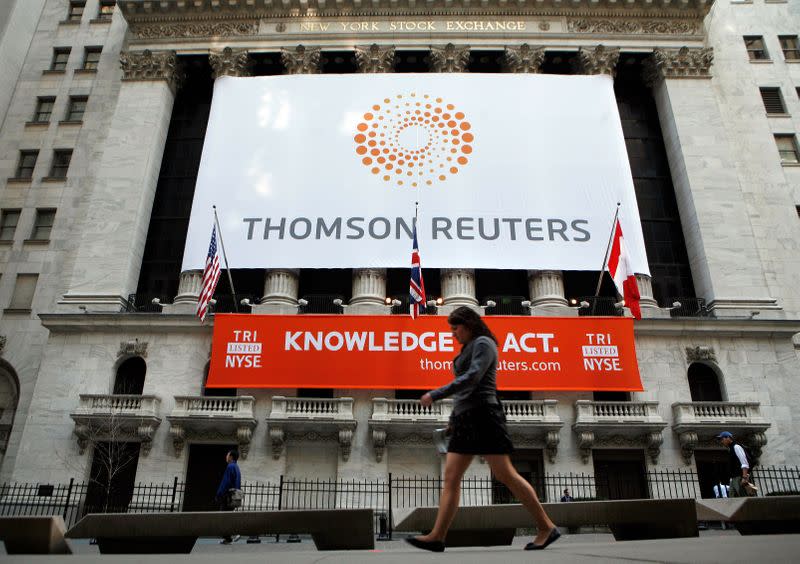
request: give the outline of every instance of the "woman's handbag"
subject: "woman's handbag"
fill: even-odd
[[[230,488],[227,493],[227,505],[229,509],[236,509],[242,506],[244,497],[243,493],[241,489],[234,488]]]
[[[449,424],[447,428],[438,428],[433,431],[433,441],[438,453],[441,454],[447,454],[448,450],[450,436],[453,432]]]

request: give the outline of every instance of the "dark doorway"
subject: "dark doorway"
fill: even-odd
[[[718,450],[695,450],[694,453],[696,464],[701,496],[703,498],[712,498],[716,497],[713,489],[716,484],[728,485],[729,481],[728,454],[725,450],[720,449]]]
[[[90,472],[90,481],[87,489],[84,507],[84,514],[93,513],[122,513],[127,512],[133,493],[140,449],[140,443],[112,441],[96,443],[93,450],[92,464]]]
[[[711,367],[701,363],[694,363],[689,366],[688,373],[688,379],[692,401],[714,401],[718,402],[723,401],[722,392],[717,374]]]
[[[541,501],[547,501],[544,486],[544,462],[543,451],[539,449],[521,449],[515,451],[511,456],[512,463],[515,468],[525,480],[532,484],[536,491],[541,497]],[[513,503],[520,503],[514,497],[507,487],[492,477],[493,487],[492,504]]]
[[[128,394],[141,395],[143,392],[144,383],[146,372],[146,362],[140,357],[133,357],[126,360],[118,367],[114,384],[113,394]]]
[[[650,497],[648,492],[644,452],[636,450],[594,450],[593,454],[597,499],[646,499]]]
[[[215,501],[215,494],[227,466],[226,454],[237,446],[233,444],[191,444],[189,450],[187,472],[183,507],[183,511],[215,511],[219,509],[218,505]]]

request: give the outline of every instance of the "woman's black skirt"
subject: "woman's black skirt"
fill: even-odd
[[[514,449],[506,427],[506,419],[502,406],[495,404],[485,404],[454,416],[451,421],[452,429],[448,447],[448,452],[463,454],[483,455],[496,454],[511,454]]]

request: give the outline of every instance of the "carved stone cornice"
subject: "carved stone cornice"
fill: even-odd
[[[120,61],[123,72],[123,81],[146,81],[165,80],[174,91],[182,81],[184,76],[177,60],[176,51],[156,51],[144,50],[142,51],[125,51],[120,54]]]
[[[321,52],[319,48],[307,48],[302,45],[298,45],[294,50],[286,49],[282,49],[281,54],[281,60],[285,67],[288,74],[317,74],[321,72]]]
[[[620,48],[608,48],[603,45],[599,45],[593,49],[581,47],[578,53],[578,70],[580,74],[589,75],[596,75],[607,74],[614,77],[616,72],[616,65],[619,59],[620,53]]]
[[[696,346],[694,347],[686,347],[685,350],[687,363],[702,361],[706,361],[717,362],[714,348],[710,346]]]
[[[163,22],[145,23],[131,26],[131,32],[138,39],[172,39],[206,37],[232,37],[257,35],[259,27],[258,21],[240,21],[236,22],[216,21],[202,21],[187,23],[173,23]]]
[[[212,76],[214,80],[222,76],[240,77],[251,76],[251,72],[250,68],[252,63],[247,50],[241,49],[234,49],[226,47],[220,51],[213,51],[209,53],[209,62],[213,70]]]
[[[393,46],[385,47],[381,47],[375,43],[367,47],[356,46],[355,51],[355,56],[359,71],[362,73],[387,73],[394,72],[395,49]]]
[[[612,35],[633,35],[648,34],[671,35],[696,35],[701,33],[702,22],[698,20],[678,20],[644,19],[602,18],[569,18],[567,22],[567,28],[569,32],[578,33]]]
[[[470,50],[469,46],[464,46],[456,47],[453,43],[449,43],[443,47],[432,47],[430,55],[432,71],[438,73],[455,73],[466,72],[466,68],[469,61]]]
[[[148,341],[143,341],[141,342],[136,339],[131,341],[126,341],[120,342],[120,347],[117,354],[118,358],[125,356],[139,356],[143,358],[147,358]]]
[[[695,48],[683,47],[679,49],[655,49],[652,56],[647,59],[644,73],[646,81],[651,85],[661,79],[686,78],[711,78],[710,68],[713,62],[713,48]]]
[[[544,47],[532,47],[526,43],[517,47],[506,47],[503,59],[503,65],[509,72],[516,73],[539,73],[545,56],[545,51]]]

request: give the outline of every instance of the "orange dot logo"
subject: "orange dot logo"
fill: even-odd
[[[447,103],[441,99],[413,93],[405,95],[398,95],[371,106],[361,117],[353,134],[356,155],[366,168],[385,182],[399,186],[415,188],[431,185],[435,182],[445,182],[448,178],[458,174],[473,158],[473,145],[475,134],[466,114],[451,103]],[[375,141],[368,137],[375,137],[376,133],[381,140],[382,152],[375,148]],[[382,153],[387,156],[374,160],[367,155],[377,156]]]

